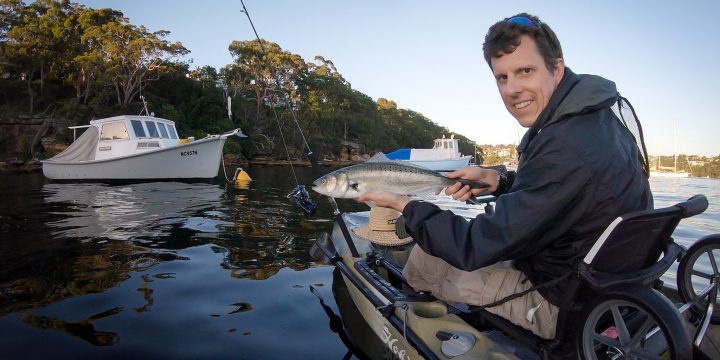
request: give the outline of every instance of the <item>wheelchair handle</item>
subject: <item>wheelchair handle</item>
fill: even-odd
[[[699,214],[703,212],[707,209],[708,205],[708,201],[706,197],[702,194],[698,194],[683,202],[675,205],[683,209],[683,218],[691,217]]]

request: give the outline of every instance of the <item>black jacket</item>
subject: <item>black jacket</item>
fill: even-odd
[[[576,75],[566,67],[564,77],[537,121],[527,132],[518,148],[520,159],[516,177],[509,191],[498,197],[493,215],[482,214],[469,222],[428,202],[412,201],[405,207],[406,228],[423,250],[446,261],[457,268],[470,271],[504,260],[515,260],[516,267],[522,271],[535,286],[568,274],[586,254],[603,231],[616,217],[632,211],[652,208],[652,195],[640,160],[638,148],[631,134],[620,122],[611,109],[620,97],[613,82],[594,75]],[[563,283],[538,290],[553,304],[559,304]]]

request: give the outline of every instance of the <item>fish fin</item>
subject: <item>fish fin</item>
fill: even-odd
[[[403,166],[416,168],[431,171],[435,171],[426,167],[402,160],[392,160],[388,158],[385,154],[381,152],[376,152],[371,158],[366,161],[368,163],[390,163],[399,164]]]
[[[381,152],[377,152],[369,159],[365,162],[390,162],[393,161],[389,159],[385,154]]]

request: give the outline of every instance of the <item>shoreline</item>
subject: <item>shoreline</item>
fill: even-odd
[[[310,161],[306,160],[293,160],[292,164],[287,160],[280,160],[265,158],[254,159],[248,160],[244,159],[240,160],[229,160],[226,158],[224,164],[226,168],[233,167],[251,168],[255,167],[292,166],[311,167]],[[37,172],[42,172],[42,163],[36,159],[23,162],[0,162],[0,175],[23,174]],[[321,160],[317,163],[323,167],[343,167],[358,164],[365,161],[357,161],[325,160]]]
[[[287,160],[281,160],[261,157],[254,159],[229,159],[225,157],[224,165],[226,169],[232,167],[238,167],[250,169],[254,167],[291,166],[310,167],[311,165],[309,160],[293,160],[292,163]],[[23,162],[0,162],[0,175],[24,174],[36,172],[42,172],[42,163],[37,160],[30,160]],[[364,159],[360,161],[344,160],[319,160],[318,165],[322,167],[344,167],[364,163]],[[689,176],[685,177],[669,176],[656,176],[656,178],[686,178],[709,179],[718,179],[716,178]],[[224,166],[222,162],[220,166]]]

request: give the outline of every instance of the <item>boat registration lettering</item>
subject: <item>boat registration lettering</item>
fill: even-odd
[[[385,324],[383,327],[383,334],[381,334],[381,339],[388,349],[392,351],[396,358],[401,360],[410,359],[410,357],[406,356],[406,349],[400,349],[396,344],[399,339],[393,338],[391,333]]]
[[[196,155],[198,154],[197,150],[192,150],[188,151],[183,151],[179,154],[182,156],[191,156]]]

